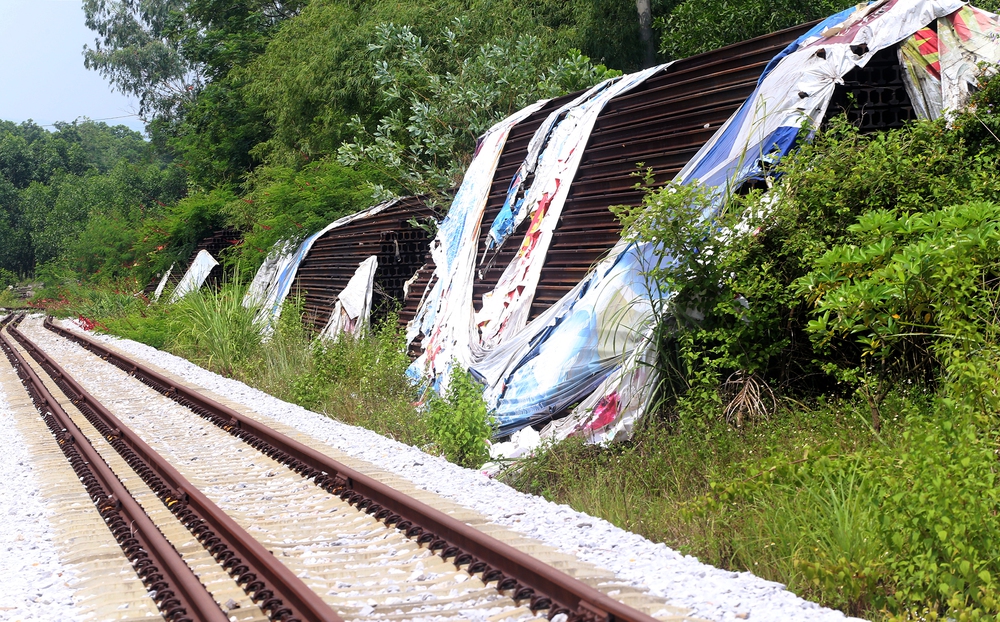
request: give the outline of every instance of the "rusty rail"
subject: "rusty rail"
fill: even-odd
[[[307,478],[326,491],[337,495],[389,525],[393,525],[446,559],[453,559],[456,566],[466,566],[469,574],[480,575],[485,583],[496,582],[498,591],[510,592],[515,601],[528,601],[532,610],[547,610],[550,618],[561,613],[578,622],[653,622],[654,618],[628,607],[578,580],[488,535],[343,464],[316,450],[277,432],[269,427],[181,385],[145,366],[115,352],[87,337],[55,325],[48,317],[45,322],[46,328],[76,343],[110,363],[129,373],[148,386],[190,409],[207,420]]]
[[[341,618],[312,590],[230,517],[189,482],[171,465],[81,386],[54,361],[11,325],[7,331],[39,364],[95,428],[136,472],[186,528],[190,531],[272,620],[283,622],[342,622]]]
[[[14,368],[43,419],[117,541],[151,595],[165,619],[174,622],[227,622],[228,618],[193,572],[114,474],[80,430],[47,389],[30,366],[1,332],[15,316],[9,314],[0,324],[0,347]]]

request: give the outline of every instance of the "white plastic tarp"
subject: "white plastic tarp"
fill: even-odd
[[[648,244],[633,244],[623,240],[602,263],[579,285],[519,334],[515,347],[502,346],[471,370],[488,384],[484,396],[499,424],[498,434],[507,434],[528,424],[543,422],[555,414],[591,395],[618,369],[622,379],[632,378],[632,372],[648,373],[652,368],[625,371],[625,363],[631,360],[638,363],[640,346],[647,343],[654,318],[652,300],[656,288],[645,275],[660,258]],[[620,415],[622,407],[629,406],[640,412],[638,405],[645,398],[629,395],[609,398],[616,408],[605,411],[605,417]]]
[[[421,334],[425,335],[424,344],[425,352],[410,369],[410,374],[419,379],[425,372],[433,379],[447,378],[453,357],[464,367],[469,366],[469,326],[472,320],[472,293],[479,229],[500,154],[512,127],[544,105],[546,101],[540,101],[497,123],[481,137],[474,157],[448,212],[431,244],[431,252],[435,269],[415,317],[408,325],[406,342],[411,342]]]
[[[440,387],[440,381],[447,378],[453,359],[466,368],[489,356],[489,352],[508,339],[515,338],[524,326],[551,239],[588,140],[600,112],[611,99],[634,88],[666,67],[662,65],[644,71],[607,80],[548,115],[531,139],[527,156],[510,183],[505,206],[491,227],[490,250],[500,247],[520,222],[530,216],[532,220],[514,260],[506,269],[494,290],[485,296],[483,310],[475,315],[471,296],[479,231],[488,191],[505,138],[511,127],[540,106],[531,107],[505,120],[484,137],[480,153],[472,163],[445,223],[454,226],[442,227],[432,247],[451,248],[460,243],[464,246],[456,254],[462,260],[440,263],[435,254],[436,276],[443,279],[430,288],[408,332],[408,342],[423,333],[424,354],[410,367],[411,376],[429,378]],[[466,187],[475,191],[476,201],[459,201]],[[533,172],[535,179],[519,200],[524,179]]]
[[[205,249],[199,251],[191,265],[175,289],[169,302],[173,303],[189,293],[196,291],[200,288],[214,267],[219,265],[219,262],[214,259]]]
[[[320,335],[321,339],[335,339],[342,334],[360,335],[368,329],[371,309],[374,278],[378,264],[377,256],[373,255],[365,259],[360,265],[342,292],[338,296],[330,318]]]
[[[680,172],[676,179],[685,183],[696,182],[724,193],[738,188],[744,181],[764,175],[767,168],[794,148],[803,133],[807,138],[823,119],[835,87],[851,69],[864,66],[879,51],[899,43],[936,19],[952,13],[965,5],[959,0],[883,0],[860,8],[847,10],[825,20],[779,54],[765,69],[753,94]]]
[[[669,65],[660,65],[610,81],[588,92],[589,97],[580,97],[563,111],[544,141],[544,147],[535,166],[530,165],[533,153],[521,168],[534,171],[534,178],[514,218],[513,230],[526,218],[532,218],[517,253],[492,290],[484,295],[482,309],[475,315],[473,331],[479,338],[472,340],[473,360],[479,360],[509,335],[519,332],[526,324],[543,265],[565,202],[598,116],[608,102],[614,98],[631,90],[665,69]],[[540,131],[546,131],[544,124]]]
[[[290,241],[284,241],[274,245],[253,278],[243,299],[242,306],[248,309],[262,307],[266,299],[268,291],[280,271],[285,268],[287,263],[291,260],[296,245]]]
[[[170,276],[174,267],[174,264],[170,264],[172,265],[166,270],[156,288],[153,296],[153,300],[156,301],[161,297]]]

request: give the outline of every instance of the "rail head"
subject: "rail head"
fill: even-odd
[[[8,332],[46,371],[94,426],[189,530],[198,532],[200,541],[215,537],[221,545],[213,554],[247,591],[272,620],[303,622],[342,622],[342,618],[299,578],[269,551],[184,477],[177,470],[88,392],[59,365],[13,326]]]
[[[48,317],[43,325],[51,331],[79,344],[98,356],[133,375],[145,384],[193,410],[210,421],[305,476],[324,489],[343,498],[388,524],[392,524],[447,559],[453,558],[457,566],[467,565],[470,574],[480,574],[486,583],[496,581],[498,589],[511,592],[516,600],[528,600],[533,610],[548,610],[550,618],[563,612],[570,620],[584,622],[653,622],[655,618],[634,609],[604,594],[584,583],[456,519],[347,466],[316,450],[281,434],[264,424],[192,390],[148,367],[120,354],[91,338],[58,326]]]
[[[40,414],[110,530],[146,587],[164,618],[172,622],[228,622],[228,618],[178,552],[164,536],[108,466],[23,357],[2,333],[2,329],[10,324],[14,316],[10,315],[0,323],[0,347],[12,365]]]

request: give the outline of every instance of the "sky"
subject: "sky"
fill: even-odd
[[[69,122],[85,117],[95,120],[103,120],[110,125],[123,124],[142,132],[144,124],[137,118],[138,104],[136,99],[114,91],[98,72],[84,68],[82,52],[85,44],[94,46],[95,34],[85,26],[81,0],[0,0],[0,119],[19,122],[31,119],[39,125],[49,125],[59,121]]]

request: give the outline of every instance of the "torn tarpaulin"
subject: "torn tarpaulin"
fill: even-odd
[[[976,87],[981,71],[994,72],[1000,60],[1000,17],[968,5],[936,21],[936,28],[922,28],[904,41],[899,48],[899,62],[905,69],[903,76],[907,92],[919,117],[926,119],[938,118],[945,111],[959,109]]]
[[[176,287],[171,297],[170,302],[175,302],[184,296],[198,290],[202,285],[214,267],[219,265],[219,262],[214,259],[209,252],[203,249],[199,251],[191,265]]]
[[[272,333],[274,324],[280,316],[282,305],[289,294],[299,266],[308,254],[316,240],[332,230],[357,220],[372,216],[394,205],[399,199],[393,199],[362,211],[340,218],[321,230],[309,236],[291,251],[292,245],[286,242],[278,244],[259,269],[243,302],[246,307],[258,306],[259,310],[255,321],[265,335]]]
[[[452,252],[459,262],[444,254],[445,265],[434,255],[436,266],[435,276],[415,319],[408,328],[408,341],[423,333],[424,352],[411,367],[411,376],[428,378],[437,385],[447,379],[452,361],[456,360],[465,368],[484,359],[490,351],[523,328],[543,263],[570,186],[597,118],[604,106],[615,97],[631,90],[667,66],[663,65],[640,72],[610,79],[594,87],[550,114],[536,131],[529,145],[528,154],[509,185],[508,204],[517,198],[526,175],[534,175],[516,214],[509,204],[491,228],[490,249],[502,244],[506,238],[504,231],[512,230],[524,219],[530,217],[531,223],[515,257],[492,292],[486,295],[482,311],[475,315],[471,293],[482,213],[500,152],[511,127],[540,106],[533,106],[505,120],[486,135],[432,248],[461,248]],[[478,197],[476,202],[466,200],[465,195]]]
[[[359,335],[368,329],[371,310],[373,285],[375,275],[378,265],[378,256],[370,256],[361,263],[348,283],[338,296],[329,320],[320,334],[320,339],[335,339],[342,334]]]
[[[425,375],[436,381],[448,378],[453,359],[466,369],[470,363],[470,329],[472,318],[472,294],[478,238],[484,210],[499,158],[511,128],[546,103],[541,101],[514,114],[493,126],[479,141],[479,147],[445,218],[439,227],[431,248],[435,269],[416,315],[407,327],[407,343],[423,335],[424,354],[410,367],[409,374],[418,379]]]

